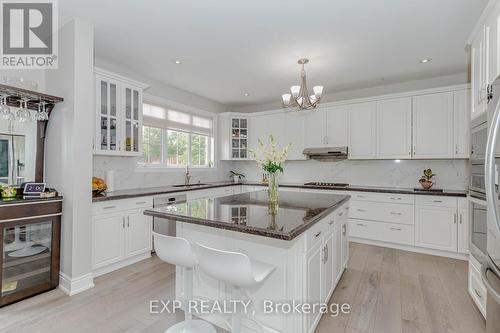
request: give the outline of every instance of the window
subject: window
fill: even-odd
[[[143,130],[143,153],[141,158],[138,163],[143,166],[162,167],[184,167],[188,165],[194,167],[213,167],[213,122],[211,118],[201,116],[174,110],[170,110],[160,106],[145,103],[143,106],[143,117],[144,121]]]

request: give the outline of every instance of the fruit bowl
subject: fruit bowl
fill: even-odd
[[[93,196],[97,196],[101,194],[105,191],[106,191],[108,187],[103,179],[97,177],[93,177],[92,182],[92,192]]]

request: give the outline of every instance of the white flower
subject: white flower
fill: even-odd
[[[285,162],[292,144],[290,143],[281,149],[276,141],[273,136],[274,135],[269,135],[269,143],[265,145],[259,137],[258,142],[260,153],[259,155],[254,149],[249,149],[249,156],[254,160],[261,166],[272,164],[279,166]]]

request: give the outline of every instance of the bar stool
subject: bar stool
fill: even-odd
[[[197,242],[197,250],[198,264],[201,270],[209,276],[218,280],[229,284],[233,286],[233,298],[238,301],[241,297],[241,291],[245,292],[249,298],[248,289],[259,287],[269,276],[274,271],[275,267],[269,264],[253,260],[243,253],[225,251],[208,247]],[[237,311],[232,315],[231,332],[236,333],[241,333],[241,313]],[[261,326],[263,326],[258,321],[252,318],[247,318]]]
[[[193,297],[193,270],[197,263],[190,243],[184,238],[169,236],[153,232],[156,255],[162,260],[168,263],[181,267],[183,271],[184,281],[184,295],[185,301],[189,302]],[[202,320],[193,320],[192,314],[189,310],[189,306],[185,306],[185,320],[174,325],[167,329],[164,333],[216,333],[215,327],[211,324]]]

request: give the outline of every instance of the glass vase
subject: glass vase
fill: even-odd
[[[268,182],[268,199],[270,204],[277,204],[278,202],[278,187],[277,174],[275,173],[271,173]]]

